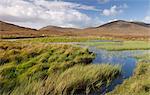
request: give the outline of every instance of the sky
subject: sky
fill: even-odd
[[[50,25],[54,26],[67,27],[79,28],[94,27],[113,21],[118,20],[135,21],[138,21],[148,23],[150,23],[150,0],[0,0],[0,20],[3,21],[15,24],[26,27],[34,28],[39,29],[46,26]]]

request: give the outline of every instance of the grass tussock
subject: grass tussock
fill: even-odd
[[[101,87],[102,85],[106,85],[108,82],[108,85],[111,80],[112,82],[112,79],[116,78],[116,77],[120,72],[118,69],[117,71],[118,67],[119,66],[116,66],[112,67],[112,66],[107,64],[107,65],[102,64],[100,65],[93,65],[94,64],[85,66],[78,65],[68,69],[60,75],[57,81],[56,80],[57,87],[56,85],[56,90],[57,94],[62,94],[64,95],[73,93],[77,91],[83,91],[83,93],[87,93],[92,92],[89,90],[96,90],[96,89]]]
[[[106,65],[102,64],[100,65],[88,64],[91,62],[95,55],[87,50],[82,48],[76,47],[69,45],[59,45],[39,44],[20,42],[0,42],[0,94],[5,95],[58,95],[62,94],[62,95],[78,93],[89,93],[94,90],[101,87],[103,85],[109,84],[120,72],[120,70],[118,66]]]
[[[139,63],[138,63],[133,76],[130,78],[124,81],[123,84],[122,84],[119,86],[113,91],[108,94],[109,95],[122,95],[120,94],[129,95],[149,95],[150,93],[150,74],[149,76],[150,69],[150,57],[149,57],[150,55],[144,55],[146,56],[141,57],[143,56],[139,57],[140,62],[139,60]],[[147,59],[148,57],[149,59]]]

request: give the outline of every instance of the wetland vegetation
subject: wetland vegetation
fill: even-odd
[[[139,62],[138,63],[136,68],[134,72],[134,75],[128,79],[123,82],[123,84],[122,84],[117,87],[116,88],[116,89],[108,94],[109,95],[121,95],[123,93],[125,95],[149,95],[150,93],[150,74],[149,76],[150,68],[150,54],[146,54],[148,55],[140,56],[137,57]]]
[[[79,37],[48,37],[46,38],[34,38],[14,41],[16,40],[5,41],[1,40],[0,45],[0,94],[5,95],[20,95],[20,93],[23,95],[61,95],[80,94],[103,93],[102,89],[105,85],[107,94],[107,89],[116,78],[123,74],[122,71],[127,68],[134,69],[136,61],[133,57],[134,57],[138,60],[138,64],[132,77],[131,78],[132,72],[132,70],[127,69],[131,72],[125,72],[128,76],[126,78],[130,77],[130,78],[125,80],[122,84],[116,87],[113,91],[108,93],[109,95],[113,95],[125,93],[127,95],[131,93],[137,95],[137,94],[141,95],[145,94],[148,95],[149,91],[150,80],[148,75],[150,58],[149,54],[144,55],[138,56],[130,55],[130,52],[124,52],[125,49],[129,51],[134,50],[150,50],[150,44],[146,41],[135,41],[115,40],[110,38],[84,37],[83,38]],[[108,63],[108,62],[117,63],[121,63],[128,67],[121,67],[121,65]],[[95,47],[97,50],[91,52],[89,47]],[[70,44],[65,44],[69,42],[78,42],[74,45]],[[63,44],[56,44],[61,42]],[[98,61],[101,64],[97,64]],[[96,51],[100,50],[100,52]]]
[[[81,48],[69,45],[59,45],[39,44],[20,42],[13,42],[1,41],[0,44],[0,94],[5,95],[9,94],[12,95],[21,95],[19,94],[26,95],[50,95],[48,94],[56,95],[60,95],[60,94],[64,95],[68,94],[69,95],[75,93],[91,93],[91,92],[101,88],[104,85],[108,86],[110,82],[114,79],[119,75],[121,71],[120,66],[116,65],[104,64],[90,64],[95,56],[94,54],[90,52],[85,48]]]
[[[89,37],[73,37],[69,36],[71,37],[66,36],[68,37],[62,36],[63,37],[57,36],[51,36],[53,37],[48,37],[38,38],[34,38],[27,40],[24,41],[31,42],[42,42],[46,43],[51,42],[86,42],[92,40],[113,40],[113,38],[109,37],[91,37],[93,36]]]
[[[66,37],[64,36],[60,37],[58,36],[54,37],[55,36],[51,37],[37,38],[36,38],[22,39],[21,41],[19,40],[16,41],[23,42],[32,42],[49,43],[63,43],[61,44],[65,43],[69,43],[68,42],[73,44],[77,44],[81,45],[97,47],[97,48],[111,51],[115,51],[132,50],[149,50],[150,48],[150,46],[149,41],[145,40],[144,41],[140,40],[130,40],[116,39],[109,37]],[[75,42],[77,43],[74,43]]]
[[[150,49],[150,45],[149,41],[115,41],[111,40],[113,41],[109,40],[111,41],[101,41],[93,42],[89,42],[83,43],[89,46],[95,46],[100,49],[103,49],[111,51],[116,51],[131,50],[149,50]]]
[[[150,12],[148,11],[150,8],[150,0],[0,0],[0,95],[150,95]]]

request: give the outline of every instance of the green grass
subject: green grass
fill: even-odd
[[[95,46],[100,49],[103,49],[113,51],[117,51],[121,50],[119,51],[124,50],[146,50],[150,49],[150,45],[148,41],[124,41],[120,42],[88,42],[84,44],[91,46]]]
[[[43,80],[33,81],[27,81],[27,83],[23,83],[26,81],[25,78],[22,84],[18,86],[12,91],[12,94],[17,95],[18,95],[21,93],[24,95],[24,94],[35,95],[63,95],[80,94],[87,93],[87,94],[98,89],[103,85],[109,84],[112,80],[112,79],[116,78],[120,71],[118,68],[118,66],[113,66],[108,64],[106,65],[102,64],[96,65],[91,64],[89,65],[83,65],[79,64],[67,69],[63,72],[54,72],[49,74],[47,78]],[[47,72],[52,72],[51,70]]]
[[[62,94],[63,95],[77,93],[82,91],[84,93],[90,93],[90,92],[95,90],[96,89],[100,89],[102,85],[109,85],[109,81],[110,82],[120,74],[120,67],[106,64],[102,64],[98,65],[90,64],[92,60],[95,56],[94,54],[90,52],[85,48],[81,48],[70,45],[54,45],[38,43],[38,44],[33,43],[19,42],[13,42],[1,41],[0,44],[0,94],[3,95],[48,95],[50,94],[54,95],[58,95]]]
[[[43,42],[45,43],[54,42],[58,43],[56,42],[85,42],[80,44],[82,44],[90,46],[95,46],[100,49],[103,49],[112,51],[131,50],[145,50],[150,49],[150,45],[148,41],[123,41],[121,40],[117,42],[117,41],[115,42],[113,38],[99,37],[47,37],[43,38],[33,38],[29,40],[23,40],[26,42]],[[89,42],[93,40],[110,40],[110,42]]]
[[[105,38],[107,37],[70,37],[66,36],[68,37],[62,36],[63,37],[58,37],[52,36],[54,37],[50,37],[38,38],[33,38],[29,40],[25,40],[25,41],[30,42],[46,42],[44,43],[51,42],[85,42],[91,40],[111,40],[113,39],[109,37]]]
[[[63,91],[63,95],[74,93],[77,90],[81,92],[84,91],[82,92],[88,93],[92,91],[89,91],[93,89],[96,90],[96,88],[100,88],[101,86],[105,84],[109,84],[110,81],[112,81],[112,79],[116,78],[116,77],[119,73],[121,71],[117,70],[119,66],[114,66],[107,64],[106,65],[102,64],[96,65],[91,64],[86,66],[77,65],[73,67],[68,69],[60,75],[56,82],[56,92],[54,92],[60,95]],[[69,92],[71,93],[68,93]]]
[[[123,95],[121,94],[126,95],[149,95],[150,93],[150,73],[149,75],[150,71],[150,55],[144,55],[146,56],[142,56],[138,57],[139,61],[139,63],[138,63],[133,76],[130,78],[124,81],[123,84],[119,85],[121,86],[116,87],[114,91],[111,92],[107,95]]]

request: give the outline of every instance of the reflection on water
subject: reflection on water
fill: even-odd
[[[116,64],[120,64],[122,66],[123,76],[125,78],[127,78],[132,75],[133,71],[133,69],[134,69],[136,65],[136,61],[138,61],[133,57],[135,56],[142,55],[148,52],[147,50],[132,50],[128,51],[130,50],[126,51],[109,51],[98,49],[94,47],[89,47],[89,51],[94,52],[96,54],[96,58],[94,59],[92,63],[98,64],[101,63],[105,63]]]
[[[112,83],[106,91],[106,88],[103,92],[104,94],[109,91],[113,90],[115,86],[122,83],[124,79],[129,78],[131,76],[132,76],[134,70],[136,65],[137,60],[133,57],[135,56],[142,55],[148,52],[148,50],[132,50],[128,51],[130,50],[126,51],[108,51],[100,49],[98,49],[95,47],[89,47],[89,51],[94,52],[96,54],[96,58],[94,59],[92,63],[97,64],[105,63],[114,64],[120,64],[122,67],[122,75],[118,78],[112,82]]]
[[[100,44],[95,44],[93,47],[88,47],[89,42],[116,42],[115,44],[121,45],[122,43],[122,41],[103,40],[91,40],[93,41],[82,42],[70,42],[50,43],[51,44],[76,44],[77,46],[79,45],[81,47],[87,47],[88,48],[90,52],[94,52],[96,54],[96,58],[94,59],[92,63],[97,64],[105,63],[108,64],[120,64],[122,67],[122,75],[113,81],[109,87],[107,88],[104,87],[100,92],[92,93],[95,95],[99,95],[101,93],[103,95],[107,92],[112,91],[116,85],[120,84],[122,83],[124,79],[129,78],[131,76],[132,76],[134,70],[136,66],[137,61],[138,60],[133,57],[135,56],[142,55],[147,53],[150,52],[150,50],[134,50],[118,51],[109,51],[95,48],[97,47],[95,46]]]

